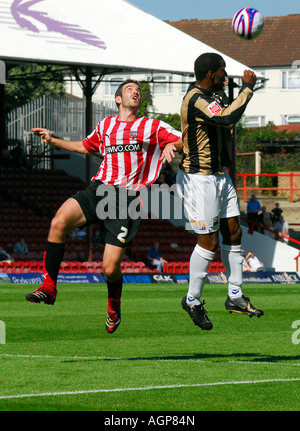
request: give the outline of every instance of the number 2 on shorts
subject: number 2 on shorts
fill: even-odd
[[[123,226],[121,228],[121,232],[118,234],[117,239],[123,243],[125,243],[125,237],[127,236],[128,232],[128,228],[127,228]]]

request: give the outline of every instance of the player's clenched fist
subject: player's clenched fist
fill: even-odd
[[[255,85],[257,78],[254,72],[250,70],[245,70],[242,79],[243,83],[248,83],[254,85]]]

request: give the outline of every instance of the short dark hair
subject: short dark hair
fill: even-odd
[[[220,55],[216,53],[204,53],[199,56],[195,61],[194,65],[194,69],[196,77],[196,79],[200,81],[204,79],[209,71],[213,71],[214,72],[218,70],[222,61],[224,61],[223,57]]]
[[[124,81],[120,84],[115,93],[115,98],[119,96],[122,96],[122,90],[123,86],[129,83],[133,83],[139,86],[140,88],[140,83],[137,81],[132,79],[128,79]],[[117,106],[119,106],[118,102],[117,104],[116,102]]]

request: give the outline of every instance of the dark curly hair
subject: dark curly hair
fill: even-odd
[[[204,79],[209,71],[211,71],[216,72],[219,68],[222,61],[224,61],[223,57],[220,55],[216,53],[205,53],[203,54],[202,54],[196,59],[194,64],[194,68],[196,79],[200,81]]]

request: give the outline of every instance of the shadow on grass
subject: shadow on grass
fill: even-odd
[[[89,357],[77,357],[73,359],[61,361],[64,363],[83,362],[116,361],[168,361],[197,360],[201,360],[205,361],[206,359],[210,362],[222,362],[222,360],[226,360],[226,362],[235,361],[248,361],[249,363],[262,362],[270,363],[283,362],[295,361],[300,360],[300,355],[294,356],[281,356],[263,355],[255,353],[233,353],[229,354],[195,354],[183,356],[170,356],[138,357],[132,358],[122,357],[124,358],[102,357],[97,358]]]

